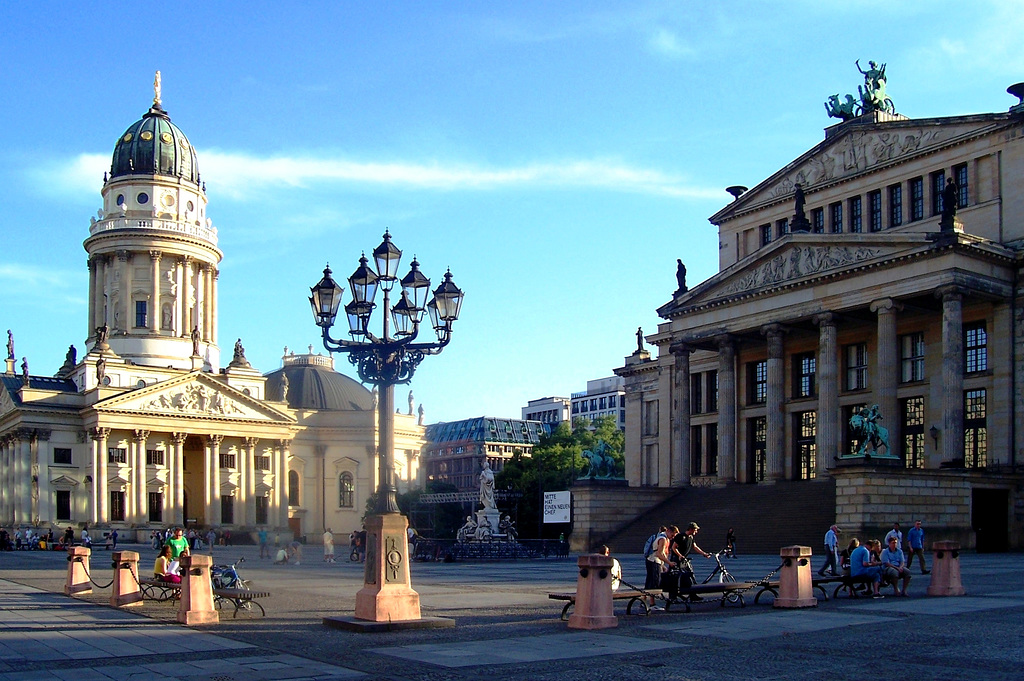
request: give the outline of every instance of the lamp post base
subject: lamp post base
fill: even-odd
[[[419,596],[411,587],[407,530],[409,521],[403,516],[397,513],[372,516],[366,520],[367,546],[363,588],[356,595],[355,619],[377,622],[391,622],[411,620],[419,620],[421,616]]]

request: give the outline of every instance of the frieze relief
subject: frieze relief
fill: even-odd
[[[773,199],[792,197],[796,182],[806,188],[867,170],[879,164],[894,160],[940,142],[943,136],[940,130],[913,130],[881,132],[853,132],[845,136],[839,143],[812,157],[794,174],[785,178],[767,193]]]
[[[239,415],[245,413],[235,402],[216,391],[203,385],[192,383],[184,386],[176,391],[167,391],[146,402],[141,406],[141,410],[216,415]]]
[[[737,293],[770,286],[786,281],[843,267],[869,260],[879,254],[880,250],[864,247],[834,246],[802,246],[798,245],[741,275],[715,292],[715,297]]]

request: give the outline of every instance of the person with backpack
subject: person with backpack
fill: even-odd
[[[646,572],[645,589],[657,590],[661,588],[661,573],[667,569],[667,555],[659,556],[659,552],[665,554],[668,546],[667,527],[661,526],[657,532],[649,537],[644,547],[644,553]],[[651,609],[661,609],[655,604],[653,596],[650,601]]]

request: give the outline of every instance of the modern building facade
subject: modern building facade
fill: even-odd
[[[458,421],[437,423],[426,426],[426,443],[423,449],[423,477],[425,481],[439,481],[455,485],[459,491],[474,491],[479,489],[479,475],[486,460],[494,474],[501,471],[506,461],[516,454],[529,454],[542,435],[551,433],[551,428],[548,424],[535,421],[486,417],[478,417]]]
[[[618,427],[624,430],[626,420],[624,379],[618,375],[599,379],[587,381],[587,387],[585,391],[571,393],[571,415],[574,422],[579,420],[591,421],[600,417],[609,416],[613,417]]]
[[[553,428],[557,427],[561,422],[570,422],[571,403],[569,398],[553,396],[528,401],[528,406],[522,408],[521,413],[523,421],[537,421],[547,424]]]
[[[216,230],[206,213],[207,200],[194,148],[162,107],[158,91],[151,108],[119,137],[101,191],[103,203],[84,243],[88,256],[89,282],[85,356],[79,359],[73,345],[55,377],[32,376],[23,361],[19,374],[12,334],[0,386],[0,524],[7,526],[97,526],[143,537],[152,528],[187,524],[250,532],[260,526],[318,536],[326,526],[342,532],[359,527],[367,498],[377,487],[375,397],[357,382],[333,371],[332,359],[317,354],[285,355],[282,368],[264,376],[249,364],[239,339],[228,364],[221,367],[218,326],[217,267],[221,260]],[[403,485],[416,484],[424,427],[410,414],[396,416],[396,447]]]
[[[631,486],[687,489],[692,486],[770,485],[779,481],[835,482],[835,520],[854,532],[877,529],[897,520],[923,519],[934,538],[954,538],[980,550],[1022,546],[1024,430],[1017,425],[1024,412],[1024,332],[1020,278],[1024,246],[1024,107],[1017,103],[1008,112],[922,119],[875,111],[829,127],[822,142],[785,165],[752,189],[734,188],[735,200],[710,218],[720,233],[720,272],[690,289],[683,286],[657,311],[664,321],[648,339],[658,353],[637,350],[616,373],[626,380],[626,474]],[[890,446],[862,449],[850,418],[875,404]]]

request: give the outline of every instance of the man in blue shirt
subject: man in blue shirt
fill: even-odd
[[[827,568],[832,576],[837,576],[840,572],[837,556],[837,547],[838,539],[837,534],[839,531],[836,525],[832,525],[825,535],[824,540],[824,557],[825,563],[817,572],[818,576],[824,577]]]
[[[862,576],[867,576],[872,578],[872,598],[885,598],[879,591],[881,579],[881,562],[872,560],[868,545],[873,545],[876,543],[872,540],[856,548],[852,553],[850,558],[851,568],[851,576],[855,577]]]
[[[922,575],[931,573],[926,567],[923,548],[923,539],[924,533],[922,527],[922,523],[919,519],[907,533],[907,542],[910,550],[907,562],[908,569],[912,566],[914,555],[918,556]]]
[[[899,547],[895,535],[888,538],[888,545],[881,553],[880,558],[886,582],[892,585],[894,590],[894,595],[907,596],[907,589],[911,579],[910,571],[906,567],[904,553]],[[902,589],[898,591],[896,586],[902,578]]]

